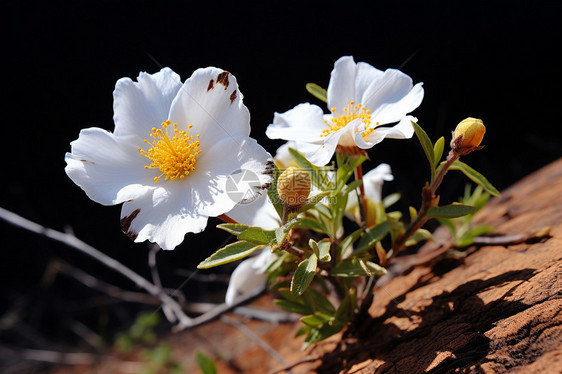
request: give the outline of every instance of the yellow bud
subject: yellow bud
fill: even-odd
[[[456,128],[453,134],[453,138],[451,142],[451,147],[460,153],[470,152],[478,147],[482,140],[486,130],[482,120],[469,117],[459,123]]]
[[[310,194],[311,186],[311,181],[309,173],[301,169],[293,167],[289,167],[279,176],[277,183],[277,191],[280,199],[291,206],[296,206],[304,203]]]

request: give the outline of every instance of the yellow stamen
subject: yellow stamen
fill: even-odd
[[[330,111],[334,114],[330,121],[324,120],[325,123],[329,128],[322,131],[320,137],[325,137],[334,132],[343,128],[353,120],[360,119],[364,125],[366,131],[361,134],[364,137],[374,131],[374,127],[371,128],[371,118],[370,111],[362,106],[359,102],[356,106],[354,101],[347,101],[347,106],[343,108],[344,114],[339,113],[335,114],[336,108],[331,108]]]
[[[150,144],[151,148],[146,151],[141,148],[138,149],[142,156],[146,157],[152,161],[151,165],[146,165],[145,169],[157,168],[163,173],[153,179],[156,183],[164,175],[166,180],[172,180],[181,179],[188,175],[191,171],[195,170],[196,156],[202,152],[199,149],[200,143],[198,139],[199,135],[194,136],[189,134],[189,130],[185,131],[178,130],[176,123],[172,124],[174,128],[172,137],[169,136],[167,128],[172,122],[168,120],[161,124],[162,128],[153,128],[150,136],[154,139],[151,143],[149,140],[144,140],[145,143]],[[192,124],[187,127],[192,129]]]

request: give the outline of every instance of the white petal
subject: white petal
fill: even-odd
[[[136,136],[117,136],[99,128],[89,128],[81,131],[78,139],[71,143],[71,152],[66,154],[65,159],[67,164],[65,171],[72,180],[83,189],[92,200],[105,205],[113,205],[142,196],[154,188],[152,177],[144,169],[147,159],[141,155],[137,149],[140,141]]]
[[[353,99],[358,100],[362,99],[365,92],[372,82],[378,79],[383,75],[383,71],[377,69],[369,64],[362,62],[358,62],[357,64],[355,80],[355,93]],[[350,101],[353,98],[349,98]]]
[[[393,103],[386,103],[377,108],[372,115],[374,119],[382,124],[386,124],[399,121],[407,114],[411,112],[419,106],[423,100],[424,92],[422,85],[422,83],[418,83],[403,97],[399,100]]]
[[[171,121],[177,123],[179,128],[185,128],[189,123],[193,126],[191,134],[200,134],[201,143],[212,143],[224,137],[231,137],[248,136],[250,132],[250,113],[242,101],[242,95],[238,89],[236,78],[229,72],[212,67],[196,70],[181,88],[176,97],[172,103],[169,117]]]
[[[266,131],[266,135],[271,139],[279,139],[299,141],[318,141],[323,130],[327,128],[323,118],[324,112],[320,107],[307,103],[297,105],[295,108],[283,113],[275,113],[273,123],[269,125]]]
[[[363,181],[365,188],[365,193],[366,197],[370,199],[374,202],[379,202],[382,198],[382,189],[384,181],[390,181],[394,179],[389,165],[383,163],[378,166],[367,173],[363,177]]]
[[[181,189],[182,183],[168,184],[168,186],[176,187],[171,189],[159,188],[148,194],[129,202],[123,204],[121,215],[121,220],[124,232],[136,242],[142,242],[146,240],[157,243],[162,249],[171,250],[182,242],[187,232],[197,233],[203,231],[206,226],[208,217],[195,214],[191,194]]]
[[[346,105],[346,100],[355,100],[355,87],[356,65],[352,56],[344,56],[337,60],[334,65],[334,68],[331,73],[331,76],[327,91],[327,98],[328,108],[336,107],[341,112]]]
[[[361,136],[361,132],[356,133],[355,140],[358,147],[364,149],[368,149],[381,142],[385,138],[404,139],[413,137],[414,131],[411,121],[417,122],[417,118],[410,116],[405,116],[399,123],[392,127],[378,127],[370,134],[365,139]]]
[[[267,230],[273,230],[279,228],[281,225],[281,220],[269,198],[265,192],[255,200],[251,200],[246,203],[239,203],[235,205],[233,209],[226,214],[231,218],[240,223],[253,226],[257,226]]]
[[[244,199],[252,199],[258,195],[266,193],[266,189],[271,182],[271,168],[273,163],[271,155],[264,150],[254,139],[246,137],[231,138],[227,137],[222,139],[207,149],[201,147],[202,153],[195,166],[196,171],[189,183],[194,190],[197,197],[197,211],[201,214],[209,216],[217,216],[231,210],[236,204]]]
[[[168,68],[164,68],[159,72],[151,75],[143,72],[139,73],[138,83],[133,81],[129,78],[123,78],[117,81],[114,93],[114,109],[115,135],[137,134],[144,139],[148,137],[152,128],[159,125],[168,119],[171,104],[182,84],[179,75]]]
[[[297,150],[301,153],[312,163],[317,166],[324,166],[328,164],[333,156],[339,140],[343,133],[342,129],[337,132],[335,132],[325,137],[323,142],[319,143],[313,143],[297,142]]]
[[[412,79],[407,75],[396,69],[387,69],[383,74],[378,76],[376,80],[372,81],[360,100],[364,107],[370,110],[372,115],[374,115],[376,110],[383,104],[392,103],[399,101],[411,90],[413,86]]]
[[[231,305],[235,302],[236,298],[247,293],[264,287],[268,276],[258,269],[254,269],[252,266],[256,261],[258,257],[254,257],[245,260],[239,264],[232,274],[230,280],[226,295],[225,296],[225,302],[227,305]]]

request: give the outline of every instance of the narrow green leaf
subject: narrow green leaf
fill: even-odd
[[[415,220],[418,214],[416,209],[414,207],[410,206],[409,208],[410,220],[413,221]]]
[[[360,228],[355,231],[346,237],[342,240],[339,246],[339,256],[343,256],[346,249],[356,241],[360,237],[364,230]]]
[[[304,324],[309,326],[314,327],[321,325],[328,322],[332,319],[333,319],[333,316],[328,316],[321,314],[316,314],[312,315],[306,316],[300,318],[300,321]]]
[[[435,142],[433,150],[434,154],[434,165],[438,165],[439,164],[442,157],[444,148],[445,138],[442,136]]]
[[[332,219],[332,213],[331,211],[326,205],[322,204],[317,204],[315,207],[315,208],[319,213],[323,215],[329,219]]]
[[[381,240],[389,233],[389,228],[387,222],[382,222],[367,229],[364,234],[359,241],[358,245],[353,254],[357,254],[365,251],[372,247],[376,242]]]
[[[475,208],[471,206],[460,204],[451,204],[437,207],[432,207],[429,209],[426,218],[453,218],[460,217],[473,212]]]
[[[320,328],[312,328],[306,338],[302,348],[304,350],[312,344],[323,340],[341,331],[345,326],[342,322],[334,320],[321,326]]]
[[[262,245],[256,245],[256,244],[244,241],[239,241],[228,245],[220,249],[206,259],[198,265],[198,269],[204,269],[213,267],[224,264],[241,259],[249,255],[253,252],[266,246]]]
[[[383,198],[383,200],[382,202],[384,207],[387,208],[399,201],[401,197],[400,193],[392,193]]]
[[[284,242],[287,237],[290,230],[294,225],[298,223],[300,219],[293,219],[282,226],[273,232],[275,232],[275,241],[276,241],[278,245],[280,245]]]
[[[322,87],[314,83],[307,83],[305,87],[307,91],[315,97],[327,103],[327,93],[326,89],[322,88]]]
[[[319,257],[319,250],[317,242],[313,239],[310,239],[309,241],[309,245],[310,247],[313,251],[316,256]]]
[[[321,233],[326,233],[327,229],[326,228],[323,224],[319,222],[315,219],[309,218],[301,218],[298,223],[297,226],[301,228],[308,229]]]
[[[376,275],[381,276],[386,274],[386,269],[374,263],[369,261],[365,261],[357,258],[352,258],[340,262],[332,269],[331,274],[332,276],[341,277],[352,277],[367,276]]]
[[[433,238],[432,233],[425,229],[419,229],[406,241],[405,245],[408,246],[412,246],[422,241],[433,240]]]
[[[317,245],[319,250],[318,259],[322,262],[327,262],[331,261],[331,257],[330,253],[331,243],[329,239],[324,239],[326,240],[321,240]]]
[[[457,160],[450,166],[450,170],[458,170],[464,173],[471,180],[479,185],[483,188],[489,193],[494,196],[500,196],[500,192],[481,174],[472,168],[468,165],[462,162]]]
[[[228,232],[236,236],[240,234],[244,231],[251,227],[251,226],[246,225],[237,223],[225,223],[215,226],[218,228]]]
[[[309,315],[314,312],[311,308],[302,304],[282,299],[276,299],[275,301],[274,299],[274,304],[286,311],[299,314],[302,315]]]
[[[310,257],[302,261],[298,266],[293,275],[291,283],[291,291],[293,295],[298,296],[302,295],[307,288],[310,284],[315,275],[317,266],[317,258],[315,254],[312,254]]]
[[[201,352],[197,352],[196,355],[196,360],[200,369],[202,373],[203,374],[216,374],[217,372],[216,366],[213,360]]]
[[[313,197],[304,205],[299,209],[300,210],[289,215],[289,219],[291,219],[295,218],[299,214],[305,212],[310,209],[314,207],[324,198],[330,194],[329,190],[328,192],[321,192]]]
[[[257,227],[251,227],[238,235],[238,239],[247,241],[256,244],[262,244],[269,245],[270,243],[275,241],[276,237],[275,231],[271,230],[265,230],[261,228]]]
[[[433,180],[435,176],[435,172],[434,153],[433,145],[431,141],[425,131],[415,122],[411,121],[415,132],[419,140],[423,150],[429,163],[430,168],[431,172],[431,179]]]
[[[278,194],[277,189],[277,182],[279,177],[281,173],[277,167],[278,166],[274,166],[274,169],[272,183],[267,192],[269,199],[275,207],[276,211],[281,219],[283,218],[283,203]]]
[[[460,238],[455,243],[457,247],[465,247],[471,245],[473,242],[475,237],[495,232],[494,231],[494,227],[485,225],[479,225],[474,227],[473,227]]]
[[[313,164],[300,153],[295,149],[289,147],[289,151],[291,155],[300,168],[304,170],[310,174],[312,184],[321,189],[321,190],[325,190],[324,186],[325,180],[320,173],[319,168]]]
[[[312,288],[309,287],[302,296],[299,300],[303,300],[304,304],[309,306],[313,309],[314,313],[319,313],[327,315],[332,315],[336,312],[334,307],[325,295]]]

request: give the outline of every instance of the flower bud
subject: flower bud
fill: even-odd
[[[277,191],[280,199],[291,206],[296,206],[304,203],[310,194],[311,186],[311,179],[309,173],[301,169],[293,167],[289,167],[279,176],[277,183]]]
[[[451,142],[451,147],[457,152],[462,154],[469,153],[473,150],[478,149],[486,130],[482,120],[469,117],[459,123],[456,128],[453,134],[453,138]]]

